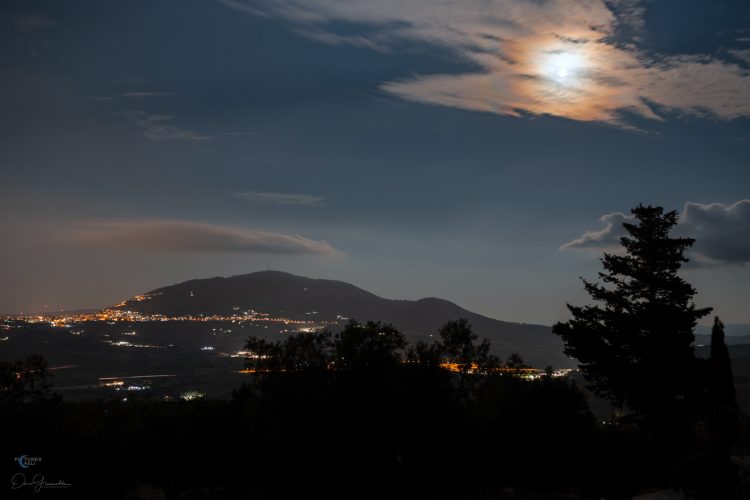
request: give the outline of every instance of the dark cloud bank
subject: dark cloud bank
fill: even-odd
[[[688,236],[696,239],[696,243],[690,253],[693,263],[699,265],[724,265],[728,264],[741,265],[750,263],[750,199],[744,199],[730,205],[715,203],[706,204],[687,202],[682,210],[676,232],[679,236]],[[620,238],[626,234],[622,224],[633,220],[633,216],[615,212],[600,217],[605,227],[599,230],[588,231],[578,238],[562,245],[563,250],[615,250],[620,247]]]

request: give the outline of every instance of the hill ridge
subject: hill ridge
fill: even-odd
[[[472,312],[451,301],[435,297],[426,297],[414,300],[384,298],[357,286],[343,281],[301,276],[281,271],[266,270],[227,277],[200,278],[158,288],[112,307],[147,314],[161,314],[165,316],[204,315],[229,315],[248,310],[293,319],[312,319],[324,322],[340,322],[342,318],[352,318],[361,321],[375,320],[393,324],[411,339],[437,337],[438,330],[446,321],[466,318],[479,336],[490,339],[497,353],[506,356],[511,352],[519,352],[531,362],[551,364],[557,367],[572,365],[562,352],[562,342],[552,333],[549,326],[502,321]]]

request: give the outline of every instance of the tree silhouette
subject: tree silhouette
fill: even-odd
[[[50,386],[48,366],[46,360],[38,355],[31,355],[26,358],[12,362],[0,361],[0,403],[11,404],[29,402],[43,399],[48,395]]]
[[[738,409],[730,356],[724,337],[724,326],[719,318],[715,316],[711,338],[711,351],[707,369],[707,386],[712,408],[709,420],[713,437],[726,450],[738,446],[742,416]]]
[[[500,364],[498,358],[490,353],[490,342],[486,339],[477,344],[478,337],[472,330],[471,326],[465,318],[454,321],[449,321],[440,328],[439,335],[440,339],[436,344],[444,362],[452,365],[462,374],[474,371],[483,372]]]
[[[517,353],[511,353],[505,362],[505,366],[508,368],[521,369],[525,368],[529,368],[530,366],[526,364],[522,356]]]
[[[736,394],[733,377],[730,355],[725,341],[724,326],[723,322],[717,317],[715,317],[711,337],[711,346],[710,357],[708,367],[708,384],[709,392],[714,403],[720,406],[728,408],[737,409]]]
[[[370,321],[363,324],[352,320],[335,336],[334,347],[334,364],[337,370],[379,370],[399,363],[402,358],[402,353],[406,347],[407,343],[402,333],[391,325]]]
[[[453,321],[448,321],[439,331],[439,341],[435,342],[435,351],[439,353],[441,362],[455,372],[455,383],[454,402],[466,402],[472,399],[480,380],[475,375],[486,373],[491,369],[500,366],[500,362],[498,358],[490,353],[491,346],[489,341],[485,338],[481,343],[476,343],[478,337],[472,330],[471,326],[465,318]]]
[[[336,371],[375,371],[400,364],[407,343],[402,333],[391,325],[371,321],[360,323],[351,319],[341,331],[335,334],[328,330],[290,335],[282,341],[273,342],[253,336],[248,338],[245,347],[251,353],[246,362],[246,367],[260,373],[272,373],[322,371],[332,369]]]
[[[701,386],[699,361],[695,356],[692,344],[694,340],[693,330],[698,319],[710,313],[710,308],[697,309],[692,301],[696,290],[678,275],[681,265],[688,261],[683,254],[695,241],[691,238],[672,238],[669,233],[677,223],[678,215],[674,210],[666,213],[662,208],[641,205],[631,211],[636,222],[622,224],[629,235],[620,238],[625,253],[605,253],[601,260],[604,270],[596,283],[583,280],[585,290],[597,304],[580,307],[567,305],[573,317],[569,322],[555,324],[553,331],[565,341],[565,353],[579,360],[579,366],[594,392],[621,407],[628,407],[643,419],[653,417],[664,421],[687,408],[700,397]]]
[[[415,344],[409,347],[407,351],[406,358],[407,362],[411,364],[418,365],[422,367],[428,367],[439,368],[443,360],[440,347],[436,341],[430,344],[422,340],[418,340]]]

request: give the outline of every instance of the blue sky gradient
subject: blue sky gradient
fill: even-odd
[[[337,11],[339,3],[316,0],[306,5],[320,14],[313,23],[281,8],[283,2],[153,1],[34,1],[6,1],[0,9],[0,225],[6,240],[0,251],[0,312],[105,306],[148,289],[191,278],[245,273],[270,268],[311,276],[344,280],[390,298],[442,297],[483,314],[511,321],[547,323],[566,318],[565,302],[585,302],[578,276],[594,277],[601,247],[560,249],[566,243],[605,226],[598,218],[644,202],[682,211],[686,203],[721,204],[712,220],[739,259],[729,262],[713,259],[684,272],[698,288],[700,305],[711,305],[729,323],[749,322],[750,217],[741,202],[750,196],[750,56],[750,6],[745,2],[594,2],[614,25],[602,40],[584,42],[594,48],[628,47],[621,53],[643,62],[650,82],[663,78],[686,79],[687,102],[664,95],[658,86],[637,99],[659,116],[656,120],[628,107],[606,115],[593,108],[586,119],[575,119],[547,99],[540,102],[551,111],[483,112],[471,109],[474,87],[456,87],[467,100],[447,106],[432,91],[430,76],[490,74],[495,82],[519,77],[487,65],[463,39],[432,37],[432,26],[415,24],[412,15],[384,2],[382,17],[374,1],[355,13]],[[473,6],[449,1],[440,25],[467,31],[462,14]],[[388,82],[416,82],[419,99],[392,92]],[[161,247],[137,227],[156,225],[172,238]],[[521,12],[512,21],[522,34],[542,21]],[[710,78],[699,85],[691,68],[710,70]],[[215,239],[209,246],[191,244],[201,238]],[[497,94],[499,104],[518,95]]]

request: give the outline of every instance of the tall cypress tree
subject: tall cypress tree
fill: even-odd
[[[692,344],[694,340],[693,330],[698,319],[710,313],[710,308],[697,309],[693,302],[695,289],[678,275],[681,265],[687,261],[683,253],[695,242],[693,238],[674,238],[669,235],[679,218],[676,211],[664,212],[663,208],[641,205],[631,211],[636,221],[623,225],[628,235],[620,239],[625,253],[605,253],[601,260],[604,270],[596,283],[583,280],[585,289],[596,304],[582,307],[567,305],[573,317],[569,322],[555,324],[552,330],[564,340],[566,354],[577,359],[581,370],[594,392],[621,407],[627,407],[642,417],[656,417],[664,419],[699,396],[701,390],[700,369]]]
[[[736,394],[729,352],[725,342],[724,325],[718,317],[715,317],[711,337],[711,349],[709,363],[708,388],[713,402],[721,407],[737,409]]]

